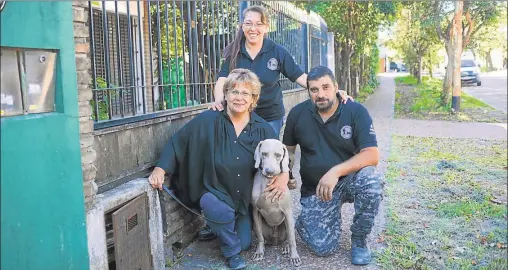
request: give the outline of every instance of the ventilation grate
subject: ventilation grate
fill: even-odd
[[[138,223],[138,215],[136,214],[127,219],[127,232],[131,231]]]

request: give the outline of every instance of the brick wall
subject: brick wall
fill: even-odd
[[[96,169],[94,165],[96,154],[93,148],[94,137],[93,134],[93,120],[91,120],[92,109],[89,103],[92,99],[91,76],[91,65],[88,20],[88,2],[84,1],[73,1],[73,19],[74,27],[75,49],[76,67],[78,92],[79,112],[80,135],[82,162],[84,192],[87,209],[93,204],[97,189],[95,182]]]

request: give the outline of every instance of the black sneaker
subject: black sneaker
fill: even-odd
[[[213,233],[211,229],[207,226],[209,225],[205,225],[198,233],[197,239],[201,241],[207,241],[215,239],[217,237],[215,233]]]
[[[366,239],[367,238],[352,238],[351,259],[352,264],[357,265],[366,265],[370,263],[372,258],[371,257],[371,253],[367,246]]]
[[[246,268],[246,263],[242,256],[240,254],[236,254],[227,259],[229,268],[232,269],[241,269]]]

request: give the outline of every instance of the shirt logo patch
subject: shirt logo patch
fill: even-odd
[[[267,63],[268,70],[269,69],[273,71],[277,70],[278,66],[278,62],[277,59],[273,58],[271,58]]]
[[[341,135],[344,139],[350,139],[352,136],[352,130],[351,126],[347,125],[346,125],[342,127],[340,131]]]

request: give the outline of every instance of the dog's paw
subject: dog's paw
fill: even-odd
[[[293,265],[293,266],[297,267],[301,265],[301,260],[299,256],[298,255],[294,257],[291,257],[291,262]]]
[[[263,259],[264,255],[264,252],[259,252],[255,251],[257,252],[253,254],[252,258],[254,261],[258,261]]]
[[[282,254],[285,255],[290,253],[290,247],[289,245],[285,245],[282,249]]]

